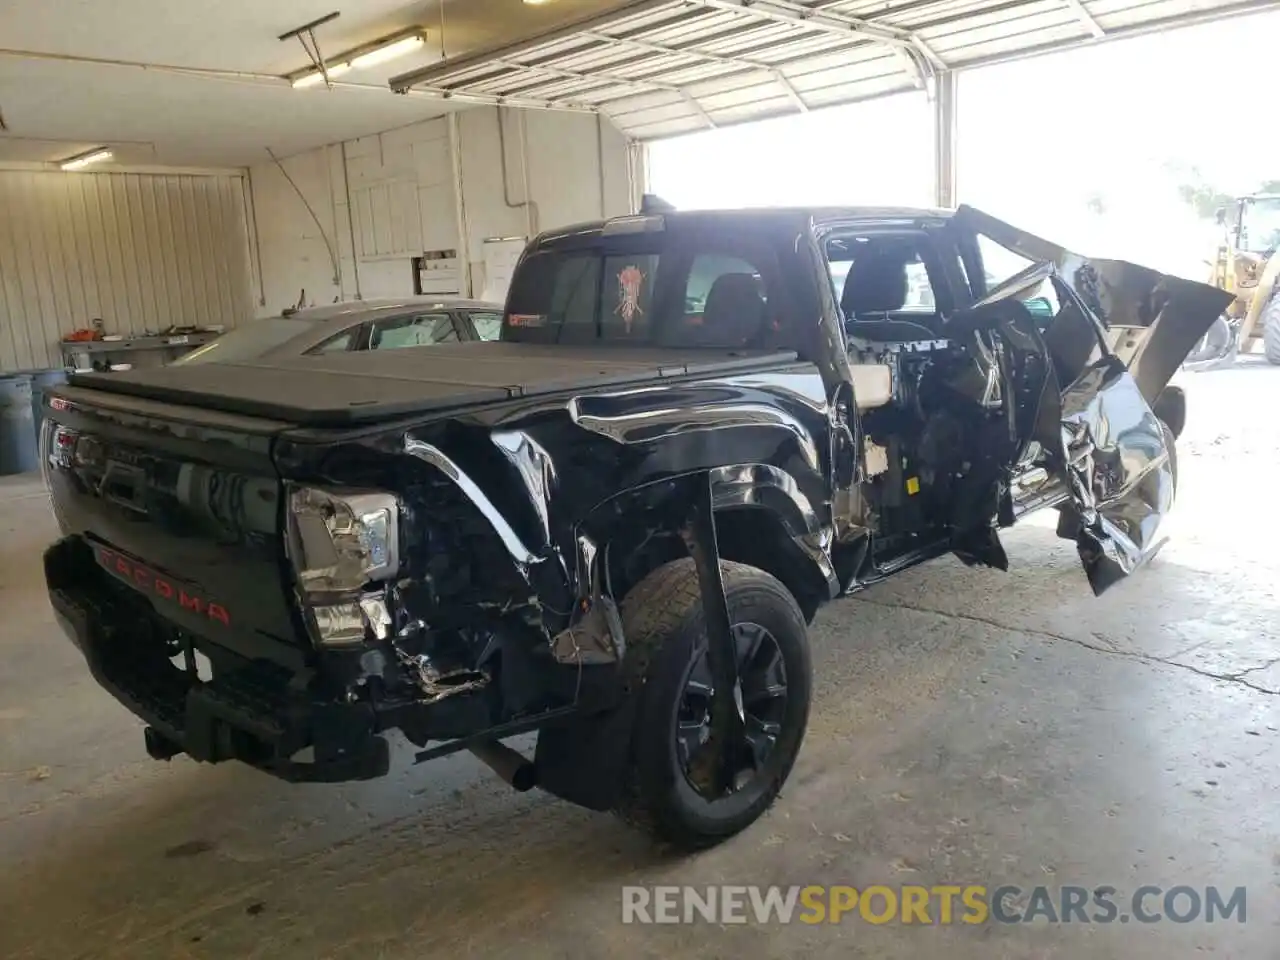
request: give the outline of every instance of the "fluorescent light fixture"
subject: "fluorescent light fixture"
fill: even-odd
[[[375,48],[364,54],[354,57],[351,61],[351,66],[356,69],[362,69],[385,62],[416,51],[422,48],[425,42],[424,38],[419,35],[413,35],[396,40]]]
[[[551,0],[523,0],[524,3],[528,5],[543,5]]]
[[[113,159],[112,150],[101,148],[88,153],[70,159],[61,163],[60,168],[64,171],[73,171],[82,169],[92,164]]]
[[[303,88],[324,84],[324,74],[317,70],[292,80],[292,87],[297,88]],[[352,67],[350,63],[340,62],[325,65],[329,78],[335,78],[348,72]]]

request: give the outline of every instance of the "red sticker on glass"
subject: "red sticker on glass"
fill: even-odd
[[[636,265],[628,265],[617,274],[619,303],[615,310],[623,319],[626,331],[629,335],[635,316],[645,313],[639,305],[642,287],[646,276]]]
[[[545,325],[548,315],[511,314],[507,316],[509,324],[513,327],[539,327]]]

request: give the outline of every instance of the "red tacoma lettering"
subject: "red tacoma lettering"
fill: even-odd
[[[123,556],[105,547],[96,547],[96,557],[103,566],[120,574],[142,589],[148,590],[164,600],[172,601],[176,599],[182,608],[230,627],[230,614],[223,605],[203,599],[198,595],[189,594],[145,567],[134,565]]]

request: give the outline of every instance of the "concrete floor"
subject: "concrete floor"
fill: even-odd
[[[9,481],[0,490],[0,956],[149,958],[697,957],[1074,958],[1279,957],[1280,814],[1272,807],[1280,780],[1280,607],[1275,500],[1280,478],[1280,371],[1250,359],[1235,369],[1187,377],[1192,414],[1180,448],[1184,481],[1172,541],[1149,568],[1100,599],[1091,597],[1071,546],[1035,521],[1008,534],[1009,575],[938,561],[823,612],[813,631],[816,700],[808,738],[786,793],[765,820],[723,847],[684,861],[665,856],[608,816],[589,814],[537,793],[513,795],[467,755],[415,769],[399,764],[385,781],[349,786],[285,786],[245,768],[146,760],[139,724],[97,688],[53,624],[42,590],[38,554],[55,530],[37,484]],[[855,919],[827,926],[624,926],[620,921],[622,884],[972,884],[1115,886],[1125,897],[1141,884],[1248,887],[1247,924],[872,926]]]

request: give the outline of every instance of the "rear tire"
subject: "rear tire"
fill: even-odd
[[[1280,291],[1276,291],[1272,296],[1262,313],[1260,319],[1263,329],[1263,340],[1264,354],[1267,361],[1274,365],[1280,365]]]
[[[693,657],[696,646],[705,646],[706,629],[696,569],[692,559],[681,559],[663,565],[646,576],[624,598],[622,607],[629,689],[638,702],[626,786],[615,811],[622,819],[685,851],[708,848],[740,832],[760,817],[776,799],[792,768],[804,736],[811,700],[811,664],[804,617],[795,599],[776,578],[756,568],[722,560],[721,567],[731,622],[737,629],[761,631],[776,647],[774,661],[781,664],[783,699],[768,724],[777,730],[747,777],[722,798],[708,801],[685,775],[681,737],[687,737],[689,696],[696,684],[704,696],[706,683],[697,684],[693,676],[706,659]],[[744,667],[740,706],[750,725],[754,717],[747,673]]]

